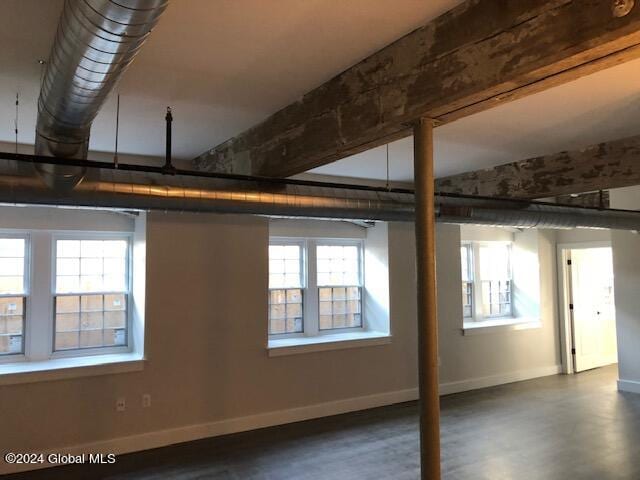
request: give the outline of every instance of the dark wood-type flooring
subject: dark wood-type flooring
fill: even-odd
[[[608,367],[572,376],[555,376],[444,397],[442,401],[442,446],[444,479],[449,480],[531,480],[640,479],[640,395],[622,394],[616,391],[616,368]],[[314,480],[419,479],[417,408],[415,402],[183,444],[149,451],[119,456],[116,464],[108,466],[80,466],[60,467],[6,477],[10,479],[109,479],[134,480],[163,479]]]

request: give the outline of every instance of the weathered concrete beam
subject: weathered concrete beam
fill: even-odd
[[[492,168],[436,179],[436,191],[441,192],[488,196],[513,197],[533,199],[538,198],[551,197],[631,186],[640,184],[640,136],[628,138],[599,144],[580,150],[560,152],[556,154],[519,161]]]
[[[631,0],[469,0],[461,5],[362,61],[249,130],[206,152],[195,160],[196,167],[206,170],[234,171],[275,176],[286,176],[302,172],[408,135],[411,130],[406,126],[420,117],[430,117],[444,123],[577,78],[581,76],[640,56],[640,6],[636,6],[620,17],[613,5],[631,4]]]

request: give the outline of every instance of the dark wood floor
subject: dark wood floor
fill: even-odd
[[[448,480],[493,480],[640,479],[640,395],[620,394],[615,389],[616,371],[613,366],[572,376],[556,376],[445,397],[442,401],[442,441],[444,478]],[[87,466],[60,467],[7,478],[52,479],[157,479],[320,480],[391,479],[418,479],[417,410],[415,402],[389,407],[200,441],[118,457],[117,464],[105,467]]]

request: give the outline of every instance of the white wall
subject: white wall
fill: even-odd
[[[405,225],[390,225],[389,230],[391,276],[390,305],[394,328],[392,344],[272,358],[267,355],[267,316],[268,220],[258,217],[150,213],[147,226],[146,365],[141,372],[72,379],[0,387],[0,451],[41,451],[120,438],[114,447],[123,444],[133,448],[146,448],[169,442],[363,408],[413,399],[417,379],[414,260],[414,253],[406,251],[414,233]],[[127,411],[115,412],[115,399],[121,396],[127,397]],[[153,406],[144,410],[141,405],[142,393],[151,393]]]
[[[619,379],[618,385],[620,390],[640,393],[640,234],[622,231],[611,231],[613,255],[615,286],[616,325],[618,341]],[[611,190],[611,208],[640,210],[640,187],[631,187]]]
[[[146,332],[144,371],[0,387],[0,451],[72,450],[75,445],[89,445],[93,451],[103,449],[119,451],[149,448],[174,442],[385,404],[416,398],[417,372],[415,241],[413,225],[406,223],[388,224],[389,302],[393,339],[386,345],[276,357],[267,356],[267,318],[268,220],[258,217],[150,212],[147,225]],[[444,393],[556,373],[559,362],[553,267],[553,243],[545,232],[539,236],[543,328],[463,337],[459,256],[460,227],[439,225],[437,230],[441,376]],[[119,413],[114,410],[116,397],[127,397],[127,411]],[[152,407],[143,409],[140,397],[146,392],[152,395]]]
[[[541,300],[540,311],[541,328],[521,330],[505,330],[483,334],[466,336],[462,334],[461,274],[459,262],[459,247],[461,239],[461,228],[454,225],[438,225],[437,236],[437,256],[439,343],[441,362],[440,379],[442,392],[452,392],[558,373],[560,364],[555,271],[555,239],[553,233],[541,231],[527,234],[537,236],[539,254],[540,296]],[[466,240],[496,239],[484,228],[484,237],[472,236],[468,227],[463,227]],[[504,240],[513,238],[512,233],[504,231]]]
[[[607,242],[611,241],[611,230],[582,229],[573,229],[569,230],[557,230],[557,244],[577,243],[600,242]]]

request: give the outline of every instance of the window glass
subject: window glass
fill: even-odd
[[[90,240],[56,240],[56,294],[54,299],[55,315],[54,344],[56,350],[64,350],[103,347],[122,346],[127,344],[128,287],[129,283],[127,276],[128,248],[128,240]]]
[[[510,246],[506,244],[497,243],[499,244],[484,244],[479,246],[480,260],[480,276],[483,281],[492,280],[504,280],[510,278]]]
[[[473,271],[472,246],[469,244],[462,245],[460,250],[461,254],[462,289],[463,317],[466,318],[473,318]]]
[[[56,245],[56,293],[115,292],[120,292],[127,289],[127,249],[128,242],[124,240],[57,240]]]
[[[275,244],[269,246],[269,335],[276,335],[303,332],[303,313],[304,307],[302,286],[303,282],[302,260],[303,250],[301,244]]]
[[[465,319],[475,318],[479,320],[489,317],[508,316],[512,314],[511,248],[511,244],[500,242],[479,243],[463,244],[461,248],[462,293],[463,315]]]
[[[360,245],[318,245],[316,250],[317,264],[317,278],[319,305],[319,330],[326,330],[362,327],[362,299],[360,267]]]
[[[269,289],[282,288],[298,288],[302,287],[302,268],[301,270],[302,248],[300,245],[269,245]]]
[[[21,294],[25,293],[24,271],[25,269],[25,248],[26,242],[24,238],[0,238],[0,295],[11,294]]]
[[[23,343],[26,302],[25,279],[26,249],[26,238],[0,238],[0,355],[23,353]]]
[[[511,279],[510,256],[511,248],[509,244],[495,243],[497,244],[484,244],[479,246],[480,264],[480,275],[482,282],[482,290],[483,314],[485,317],[504,316],[511,314]]]
[[[360,285],[359,252],[359,247],[355,245],[317,245],[317,282],[318,286],[339,286]]]

